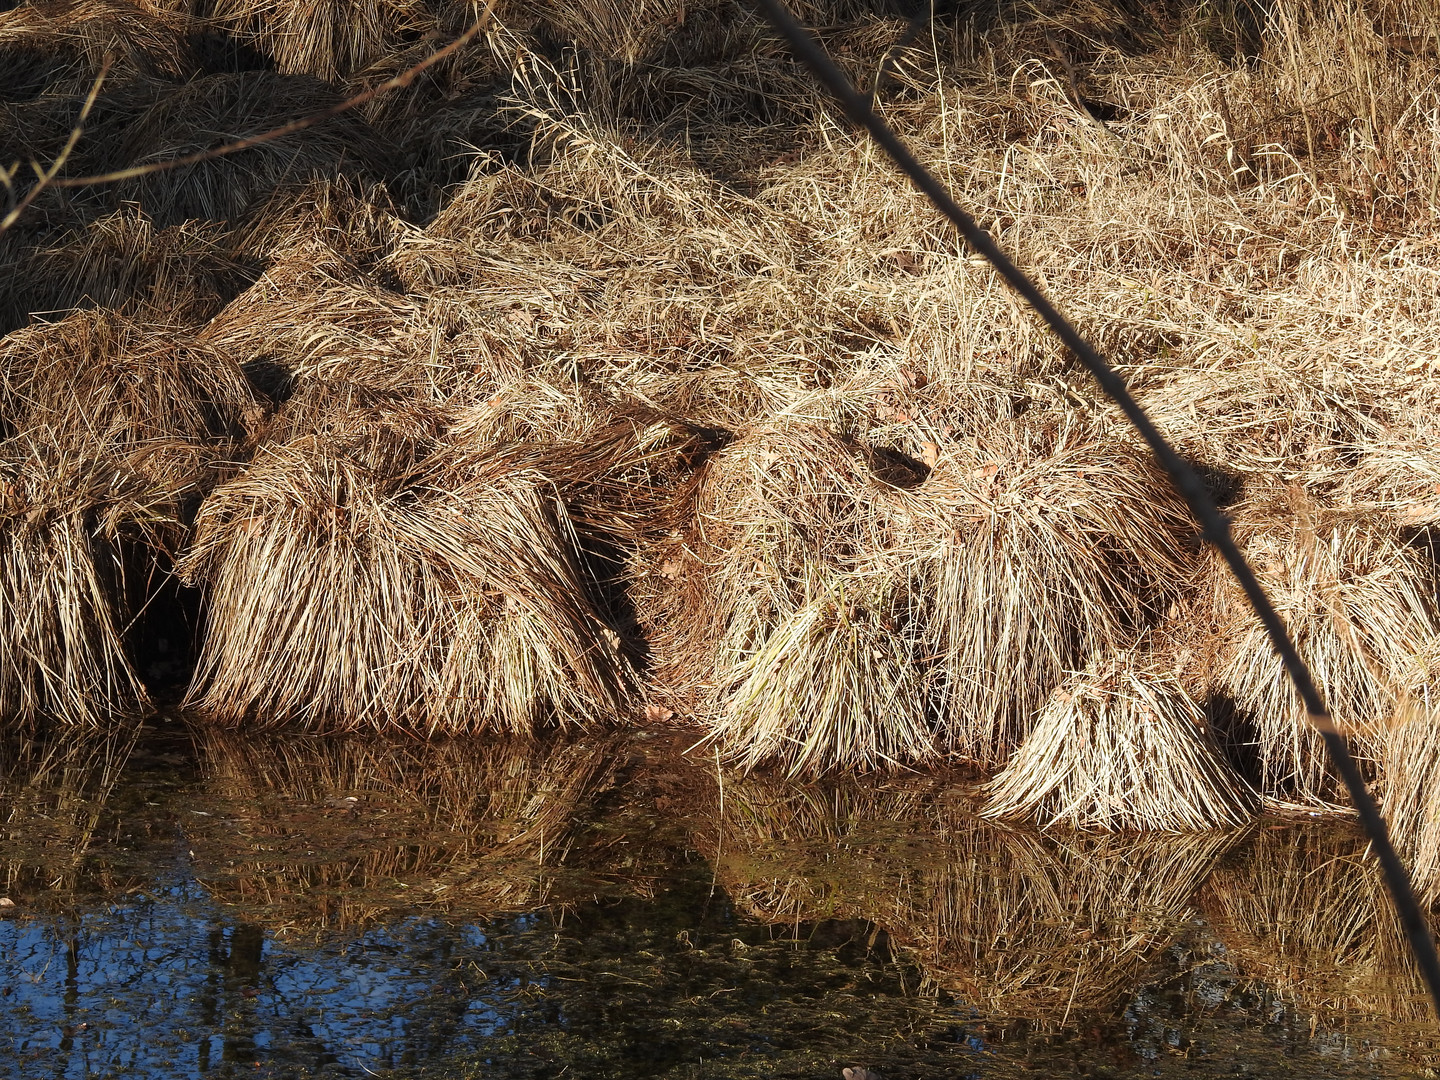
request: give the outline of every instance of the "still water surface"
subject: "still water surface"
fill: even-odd
[[[1241,834],[1133,838],[1032,833],[976,819],[963,776],[801,782],[731,773],[664,736],[622,736],[544,745],[215,736],[172,722],[105,739],[60,738],[4,743],[0,787],[0,1077],[158,1077],[834,1078],[860,1065],[883,1077],[1156,1076],[1430,1076],[1440,1056],[1418,984],[1361,838],[1344,822],[1263,822]]]

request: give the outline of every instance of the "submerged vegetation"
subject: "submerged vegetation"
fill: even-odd
[[[481,35],[400,89],[265,144],[159,172],[148,167],[319,112],[404,71],[472,24],[475,6],[435,0],[330,7],[90,0],[0,12],[0,147],[61,170],[0,239],[0,723],[106,726],[178,701],[215,728],[526,735],[557,725],[694,724],[734,762],[801,773],[967,762],[990,776],[990,812],[1088,828],[1186,830],[1238,824],[1262,805],[1329,809],[1340,790],[1259,626],[1132,433],[987,267],[969,258],[932,209],[840,119],[748,5],[732,1],[494,4]],[[1440,204],[1440,30],[1419,1],[1131,6],[1084,0],[937,9],[907,36],[908,16],[887,4],[820,0],[802,13],[912,146],[1123,371],[1165,432],[1211,479],[1370,777],[1384,786],[1425,884],[1440,877],[1431,703],[1437,653],[1440,330],[1433,223]],[[80,138],[65,151],[85,95],[104,73]]]

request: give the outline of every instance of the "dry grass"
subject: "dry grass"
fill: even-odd
[[[1147,459],[1112,441],[1113,436],[1067,419],[1021,420],[977,432],[968,446],[944,447],[934,476],[918,490],[927,519],[919,531],[928,563],[923,580],[933,599],[933,633],[944,671],[944,723],[951,747],[986,765],[1002,763],[1025,736],[1036,713],[1067,674],[1095,658],[1129,646],[1194,579],[1193,526],[1181,502]]]
[[[1206,715],[1175,675],[1131,653],[1104,657],[1066,683],[1041,712],[1028,736],[989,787],[988,816],[1033,818],[1042,826],[1063,825],[1086,829],[1187,831],[1242,825],[1256,809],[1258,801],[1242,779],[1219,754],[1209,735]]]
[[[716,737],[748,764],[777,759],[796,771],[889,764],[954,753],[988,765],[1003,761],[1028,729],[1031,716],[1065,672],[1103,650],[1126,647],[1193,573],[1186,547],[1189,519],[1146,462],[1123,448],[1104,446],[1097,433],[1053,415],[970,426],[971,438],[945,446],[878,423],[873,413],[857,437],[798,421],[761,426],[715,453],[680,498],[686,525],[641,554],[640,613],[652,628],[662,680],[711,688]],[[891,414],[902,409],[871,386],[868,405]],[[955,404],[949,414],[957,427],[967,419]]]
[[[619,610],[633,602],[649,646],[648,694],[716,726],[738,757],[808,769],[956,755],[1002,765],[1067,674],[1123,649],[1174,609],[1217,628],[1218,670],[1196,633],[1186,689],[1228,692],[1257,723],[1265,795],[1310,803],[1334,796],[1269,655],[1211,561],[1194,559],[1188,519],[1108,407],[987,268],[967,258],[931,207],[833,113],[748,7],[568,2],[498,7],[486,41],[354,120],[112,193],[144,205],[118,217],[110,195],[44,200],[3,256],[13,281],[45,268],[63,302],[166,304],[197,321],[219,280],[187,293],[178,279],[221,255],[265,273],[206,328],[203,338],[292,405],[269,434],[276,447],[323,435],[350,409],[446,411],[453,435],[486,447],[514,441],[555,483]],[[1419,693],[1433,648],[1424,563],[1405,530],[1434,520],[1435,294],[1440,96],[1433,79],[1433,14],[1412,0],[1369,0],[1346,9],[1288,0],[1251,19],[1228,9],[1152,7],[1144,15],[1101,2],[944,15],[898,50],[904,20],[840,2],[806,4],[803,14],[864,86],[890,51],[894,77],[879,93],[887,117],[1128,375],[1186,453],[1229,478],[1253,552],[1269,559],[1326,687],[1364,752],[1392,693]],[[130,42],[75,169],[155,160],[303,112],[392,72],[474,15],[460,5],[350,6],[333,26],[288,1],[264,10],[240,0],[216,10],[216,23],[275,59],[278,72],[200,72],[150,9],[76,5],[50,15],[0,16],[0,36],[54,26],[26,96],[0,110],[6,141],[43,161],[68,134],[75,94],[111,41]]]
[[[1383,733],[1379,748],[1381,808],[1393,839],[1404,860],[1416,891],[1432,908],[1440,898],[1440,811],[1440,801],[1437,797],[1437,771],[1440,767],[1440,747],[1435,709],[1430,702],[1402,701]]]
[[[618,635],[603,614],[598,590],[559,492],[540,470],[494,451],[472,450],[447,439],[444,413],[413,405],[405,410],[356,411],[339,418],[334,431],[263,445],[247,471],[212,494],[202,509],[182,572],[208,585],[207,635],[189,700],[221,723],[293,723],[312,729],[386,728],[395,725],[423,731],[497,730],[528,733],[542,723],[571,724],[613,716],[624,704],[629,676]]]
[[[197,27],[188,16],[159,4],[124,0],[82,0],[78,2],[16,5],[0,17],[0,55],[4,61],[0,85],[21,93],[5,94],[5,100],[23,100],[24,91],[44,90],[56,95],[83,94],[107,58],[115,77],[189,77],[197,69],[190,40]]]
[[[125,632],[162,583],[163,565],[183,541],[186,506],[214,481],[212,465],[256,415],[254,401],[240,371],[209,350],[111,313],[93,312],[10,334],[0,346],[0,547],[3,557],[0,585],[4,616],[0,639],[0,716],[9,721],[46,716],[72,724],[97,725],[146,710],[150,698],[131,662]]]
[[[1293,492],[1287,503],[1248,503],[1235,509],[1237,535],[1293,636],[1335,718],[1365,757],[1378,754],[1386,723],[1400,701],[1424,693],[1436,661],[1435,578],[1429,550],[1405,540],[1398,527],[1378,517],[1328,510]],[[1263,631],[1234,585],[1221,577],[1215,601],[1218,648],[1216,681],[1251,724],[1262,792],[1307,805],[1343,798],[1338,782],[1330,773],[1323,746],[1274,652],[1265,646]]]
[[[23,327],[33,315],[47,315],[90,307],[123,312],[146,322],[200,323],[217,313],[243,286],[247,272],[229,252],[217,228],[192,221],[160,230],[147,216],[133,208],[122,208],[63,235],[22,262],[4,266],[5,326]]]
[[[409,41],[435,31],[435,5],[416,0],[382,4],[367,0],[336,0],[321,7],[292,4],[264,4],[249,0],[223,0],[210,6],[210,19],[238,39],[253,44],[275,60],[276,70],[285,75],[308,75],[330,83],[345,81],[392,57]]]

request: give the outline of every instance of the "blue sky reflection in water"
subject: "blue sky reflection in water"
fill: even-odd
[[[950,777],[805,784],[776,778],[727,776],[722,819],[714,767],[684,762],[658,742],[624,739],[519,752],[356,741],[230,741],[175,731],[149,742],[15,754],[0,763],[0,886],[14,906],[0,908],[0,1078],[364,1077],[641,1080],[838,1077],[844,1065],[870,1065],[886,1079],[1041,1076],[1423,1076],[1437,1056],[1386,921],[1372,910],[1378,886],[1359,859],[1364,845],[1337,821],[1306,828],[1269,822],[1242,834],[1186,840],[1041,837],[974,822]]]
[[[139,897],[73,919],[0,922],[0,974],[5,987],[4,1075],[22,1077],[142,1076],[177,1079],[218,1074],[268,1075],[277,1069],[355,1075],[438,1060],[508,1031],[519,1009],[514,975],[487,978],[480,967],[491,947],[485,929],[416,916],[341,941],[290,943],[233,918],[190,883],[159,895]],[[533,919],[520,915],[486,928],[495,935],[522,932]]]

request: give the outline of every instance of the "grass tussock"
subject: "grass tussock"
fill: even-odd
[[[465,461],[499,455],[556,487],[567,518],[518,530],[587,565],[578,615],[526,655],[593,656],[594,620],[641,632],[647,695],[665,711],[707,724],[739,760],[808,771],[960,756],[1003,766],[1069,675],[1127,649],[1177,611],[1216,633],[1186,632],[1185,689],[1234,714],[1227,746],[1270,799],[1319,804],[1335,794],[1268,651],[1214,562],[1196,557],[1188,517],[1089,381],[872,147],[848,128],[749,7],[549,1],[496,7],[485,37],[398,93],[292,139],[97,192],[48,192],[0,248],[0,277],[36,287],[12,300],[11,324],[75,303],[115,308],[151,323],[162,306],[286,409],[253,449],[256,505],[279,506],[276,454],[305,481],[283,519],[337,542],[270,541],[335,573],[370,566],[344,609],[382,613],[351,664],[273,606],[255,620],[325,663],[331,702],[398,702],[412,726],[436,720],[418,697],[485,681],[436,681],[479,614],[401,615],[398,596],[439,597],[463,576],[450,552],[376,557],[326,492],[375,489],[386,521],[429,450],[388,456],[394,476],[350,469],[348,415],[436,410]],[[1440,196],[1432,14],[1412,0],[1368,0],[1344,9],[1295,0],[1265,10],[1085,5],[941,12],[907,45],[904,18],[845,2],[807,4],[804,15],[906,139],[1087,333],[1114,357],[1173,439],[1223,485],[1341,716],[1367,755],[1391,700],[1421,693],[1434,643],[1425,552],[1407,538],[1434,521],[1435,245],[1428,239]],[[200,34],[157,9],[90,3],[0,15],[4,103],[0,131],[17,156],[54,160],[102,54],[122,55],[69,165],[71,175],[169,158],[319,108],[402,69],[475,15],[453,4],[307,9],[225,0]],[[506,677],[497,711],[523,727],[521,699],[612,702],[582,663],[573,695],[551,686],[539,660]],[[225,543],[216,524],[192,565],[214,589]],[[219,502],[207,522],[255,516]],[[238,569],[221,606],[244,607]],[[319,619],[302,589],[292,615]],[[305,703],[273,691],[286,714]]]
[[[31,314],[52,314],[80,308],[93,308],[126,313],[146,322],[201,323],[221,310],[226,301],[241,290],[248,274],[245,266],[235,258],[218,229],[193,220],[162,230],[146,215],[131,207],[121,209],[71,230],[21,264],[11,263],[3,268],[7,327],[24,326]]]
[[[1381,809],[1417,892],[1432,907],[1440,898],[1440,801],[1436,798],[1440,751],[1436,715],[1432,704],[1410,701],[1401,703],[1382,735],[1379,751],[1381,794]]]
[[[712,687],[716,736],[748,764],[777,759],[796,771],[892,763],[954,753],[989,765],[1004,760],[1027,731],[1032,712],[1072,665],[1130,642],[1193,571],[1185,546],[1188,518],[1143,460],[1061,419],[1045,417],[972,427],[971,437],[942,444],[901,436],[876,425],[848,437],[813,423],[791,422],[759,428],[716,452],[686,491],[688,527],[663,538],[641,556],[649,580],[642,582],[642,614],[657,631],[659,663],[668,680]]]
[[[473,451],[446,439],[443,413],[413,407],[353,413],[333,432],[263,445],[244,474],[215,491],[202,509],[182,572],[208,587],[207,635],[189,700],[220,722],[294,723],[310,729],[407,728],[431,732],[490,730],[529,733],[541,724],[585,723],[620,710],[631,678],[626,660],[560,494],[543,472],[495,452]],[[270,643],[262,654],[253,649],[255,640]]]
[[[255,402],[239,370],[211,351],[110,313],[90,312],[7,336],[0,348],[0,541],[4,627],[0,635],[0,714],[9,722],[47,717],[90,727],[149,708],[149,694],[132,662],[127,631],[163,583],[164,568],[184,539],[186,508],[212,483],[214,464],[254,414]]]
[[[1134,656],[1124,654],[1101,659],[1066,683],[1040,713],[1029,735],[989,786],[988,816],[1032,818],[1043,826],[1061,825],[1100,829],[1180,831],[1240,826],[1256,811],[1257,801],[1246,783],[1220,755],[1209,734],[1205,711],[1188,693],[1178,677]]]
[[[1406,540],[1397,527],[1373,516],[1333,511],[1294,493],[1284,508],[1246,503],[1235,511],[1237,535],[1292,634],[1336,720],[1363,756],[1373,760],[1380,750],[1386,723],[1400,702],[1424,693],[1435,658],[1434,570],[1427,549]],[[1215,606],[1218,629],[1217,685],[1253,724],[1253,744],[1262,791],[1302,804],[1342,800],[1338,780],[1330,774],[1322,743],[1273,651],[1265,649],[1263,631],[1232,583],[1220,577]]]

